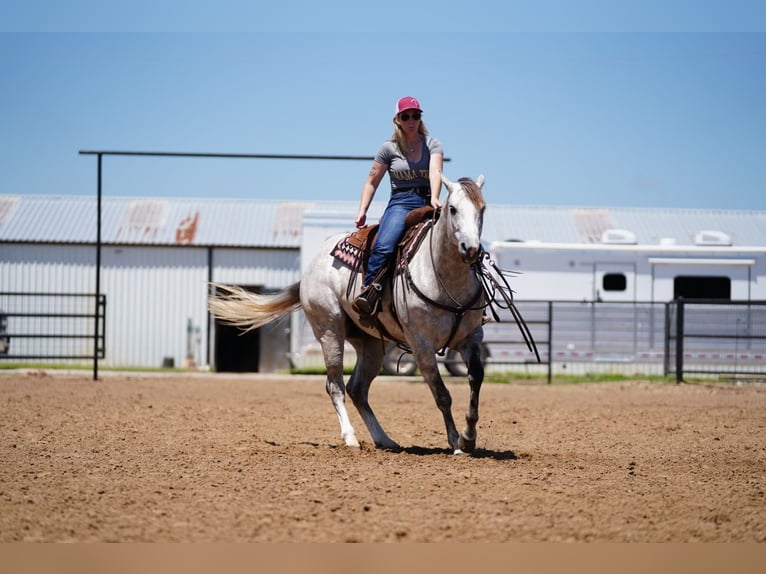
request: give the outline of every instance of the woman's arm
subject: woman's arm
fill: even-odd
[[[362,188],[359,211],[355,221],[356,228],[364,227],[366,220],[366,215],[369,207],[373,199],[378,186],[387,171],[387,166],[374,160],[372,167]],[[441,185],[441,179],[439,179],[439,185]]]
[[[429,180],[431,192],[431,205],[437,209],[442,206],[439,199],[442,183],[441,177],[443,166],[443,153],[435,153],[430,156],[429,169]]]

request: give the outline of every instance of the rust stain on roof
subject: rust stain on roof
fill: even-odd
[[[175,237],[176,244],[192,244],[196,235],[200,212],[197,211],[184,217],[179,223],[178,227],[176,228]]]

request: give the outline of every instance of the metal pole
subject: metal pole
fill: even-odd
[[[664,305],[665,310],[664,325],[664,344],[663,373],[664,377],[670,375],[670,351],[671,347],[670,343],[671,337],[671,311],[673,303],[667,301]]]
[[[548,352],[549,356],[548,361],[548,384],[552,384],[552,372],[553,350],[553,302],[548,300]]]
[[[206,357],[205,361],[208,366],[215,367],[215,365],[211,365],[212,361],[211,350],[211,343],[212,327],[214,320],[214,316],[209,310],[207,314],[206,339]],[[208,291],[208,297],[215,294],[212,284],[214,278],[213,275],[214,255],[212,247],[208,247],[207,254],[207,269]]]
[[[679,383],[683,381],[684,346],[683,342],[684,334],[684,303],[683,298],[677,298],[677,304],[676,327],[676,383]]]
[[[102,154],[97,154],[97,232],[96,255],[96,284],[95,289],[96,293],[95,298],[96,303],[95,308],[94,354],[93,357],[93,380],[98,381],[98,362],[101,309],[99,304],[100,296],[101,249],[102,237]]]

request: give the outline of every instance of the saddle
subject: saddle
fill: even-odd
[[[338,261],[351,268],[354,272],[351,277],[349,287],[347,291],[349,294],[353,289],[352,287],[358,272],[365,272],[367,262],[375,241],[379,226],[378,224],[366,226],[343,237],[334,247],[331,253]],[[410,211],[405,218],[405,232],[397,247],[397,260],[396,269],[400,268],[403,255],[405,263],[416,249],[417,237],[421,235],[427,221],[434,218],[435,210],[429,205]]]

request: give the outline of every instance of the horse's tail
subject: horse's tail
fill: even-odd
[[[213,283],[212,285],[219,291],[217,295],[209,297],[208,304],[209,310],[218,318],[228,324],[239,327],[246,332],[256,329],[264,325],[277,320],[289,312],[300,308],[300,281],[278,293],[267,295],[253,293],[239,287]]]

